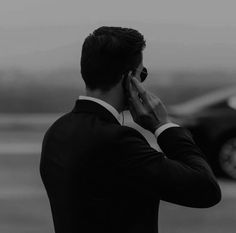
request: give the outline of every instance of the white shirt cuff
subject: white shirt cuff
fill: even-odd
[[[159,137],[161,133],[165,131],[166,129],[174,127],[181,127],[179,125],[172,123],[167,123],[163,125],[156,129],[155,133],[154,133],[157,139]]]

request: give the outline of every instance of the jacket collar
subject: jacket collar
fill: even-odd
[[[74,107],[72,111],[74,113],[89,113],[100,116],[102,118],[107,121],[112,122],[110,123],[120,124],[120,122],[118,120],[110,111],[100,104],[90,100],[81,99],[77,99]]]
[[[88,100],[95,102],[101,105],[113,114],[113,115],[120,123],[120,117],[121,115],[119,113],[113,106],[106,102],[100,99],[88,96],[81,96],[83,95],[79,96],[80,101],[81,99]]]

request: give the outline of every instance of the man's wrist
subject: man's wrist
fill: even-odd
[[[156,137],[157,138],[158,138],[160,134],[169,128],[176,127],[180,127],[179,125],[171,122],[167,122],[169,123],[165,123],[158,126],[155,131],[154,134]]]

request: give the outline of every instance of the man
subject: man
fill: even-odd
[[[143,37],[137,30],[115,27],[101,27],[88,36],[83,44],[81,60],[81,73],[86,85],[86,96],[81,96],[76,102],[74,109],[57,120],[48,130],[43,141],[40,171],[50,201],[53,219],[56,233],[92,233],[96,232],[111,233],[158,233],[158,211],[159,201],[162,200],[189,207],[204,208],[210,207],[218,203],[221,198],[221,192],[216,180],[202,153],[188,132],[183,128],[170,122],[168,115],[164,106],[158,98],[144,89],[140,81],[145,78],[145,70],[143,66],[143,50],[146,44]],[[141,134],[134,129],[120,124],[120,113],[128,107],[135,122],[141,126],[155,134],[158,143],[163,152],[159,152],[152,148]]]

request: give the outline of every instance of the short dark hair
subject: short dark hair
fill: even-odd
[[[103,26],[97,29],[91,34],[86,38],[83,44],[81,58],[81,73],[82,77],[85,82],[86,86],[91,90],[100,89],[104,91],[108,91],[112,87],[116,85],[121,79],[122,75],[130,71],[135,71],[142,60],[142,52],[146,45],[143,35],[136,30],[128,28]]]

